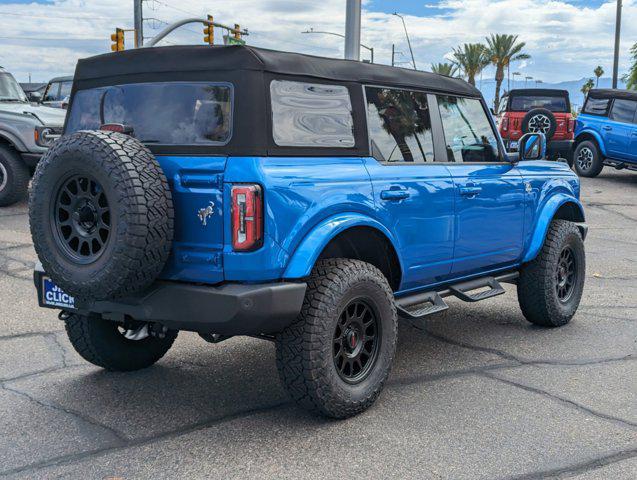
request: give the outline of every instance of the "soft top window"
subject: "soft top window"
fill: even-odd
[[[277,80],[272,80],[270,87],[272,114],[272,133],[274,141],[278,146],[301,147],[325,147],[350,148],[355,146],[352,105],[347,87],[340,85],[333,85]]]
[[[96,88],[78,91],[73,99],[65,133],[88,129],[99,129],[101,125],[115,123],[133,127],[134,136],[144,143],[167,145],[223,145],[229,141],[232,129],[232,86],[225,84],[202,82],[166,82],[162,83],[138,83]]]
[[[608,98],[593,98],[589,96],[586,101],[585,105],[583,109],[583,113],[587,113],[597,115],[606,115],[607,113],[610,101]]]
[[[511,95],[509,102],[509,111],[528,111],[537,108],[545,108],[552,112],[568,112],[568,101],[566,97],[562,95]]]

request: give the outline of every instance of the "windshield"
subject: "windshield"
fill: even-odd
[[[231,85],[199,82],[166,82],[164,83],[144,83],[102,87],[78,91],[74,96],[66,128],[66,133],[87,129],[98,129],[104,124],[121,124],[132,127],[135,137],[143,142],[169,145],[224,144],[230,140],[232,124],[232,90]]]
[[[545,108],[552,112],[568,112],[568,104],[566,96],[530,95],[513,95],[510,99],[510,111],[528,111],[537,108]]]
[[[22,89],[18,83],[10,73],[0,72],[0,101],[5,102],[27,102],[27,98]]]

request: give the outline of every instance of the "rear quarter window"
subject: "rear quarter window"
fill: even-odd
[[[272,116],[272,133],[274,142],[279,146],[298,147],[323,147],[352,148],[355,144],[352,105],[348,89],[345,86],[299,82],[283,80],[273,80],[270,85],[270,89]]]
[[[128,84],[83,90],[78,91],[74,96],[65,133],[70,133],[80,130],[92,130],[99,129],[101,125],[111,123],[128,125],[133,128],[134,136],[144,143],[167,145],[225,145],[230,139],[232,132],[232,118],[233,90],[231,85],[205,82],[165,82]]]
[[[608,98],[600,99],[588,97],[582,111],[584,113],[603,116],[607,115],[610,101]]]

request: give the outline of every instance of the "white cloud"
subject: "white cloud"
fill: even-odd
[[[405,17],[419,68],[427,69],[431,63],[441,61],[459,43],[481,41],[490,33],[514,33],[527,43],[526,51],[532,55],[531,61],[516,65],[515,69],[546,81],[556,81],[591,76],[593,67],[600,63],[609,74],[612,69],[615,11],[615,0],[594,7],[554,0],[444,0],[437,5],[442,8],[430,17],[409,15]],[[36,81],[71,72],[78,58],[109,51],[110,35],[116,26],[130,28],[132,24],[132,2],[128,0],[56,0],[49,4],[0,4],[0,63],[13,72],[19,80],[26,81],[29,71]],[[251,34],[247,39],[252,45],[338,57],[342,55],[343,41],[337,37],[299,33],[309,28],[343,33],[345,0],[324,0],[319,2],[280,0],[214,2],[194,0],[151,0],[145,3],[145,16],[165,21],[173,21],[193,14],[198,16],[213,13],[216,21],[247,27]],[[364,2],[362,42],[374,47],[377,62],[389,63],[392,42],[407,56],[398,59],[406,62],[409,56],[401,21],[390,14],[369,11],[369,4]],[[624,0],[621,71],[629,68],[628,48],[637,40],[637,5],[634,0]],[[201,26],[191,25],[188,29],[167,38],[170,43],[202,43]],[[161,28],[162,24],[155,21],[155,26]],[[153,33],[148,24],[147,33]]]

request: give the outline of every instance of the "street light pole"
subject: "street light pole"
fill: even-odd
[[[411,44],[404,18],[404,17],[396,12],[392,14],[398,17],[402,20],[402,21],[407,41],[411,56],[414,69],[415,70],[417,69]]]
[[[346,5],[345,45],[345,59],[360,61],[360,48],[361,26],[361,0],[347,0]]]
[[[318,31],[311,28],[308,30],[300,32],[303,34],[320,34],[331,35],[336,36],[342,38],[346,38],[346,36],[342,34],[334,32],[322,31]],[[374,48],[361,43],[360,46],[366,49],[370,52],[370,62],[374,64]]]
[[[614,56],[613,70],[612,87],[613,89],[617,88],[618,82],[618,68],[619,58],[620,40],[621,22],[622,4],[622,0],[617,0],[616,21],[615,35]]]
[[[135,40],[135,48],[139,48],[143,46],[143,17],[142,4],[143,0],[134,0],[134,18]]]

